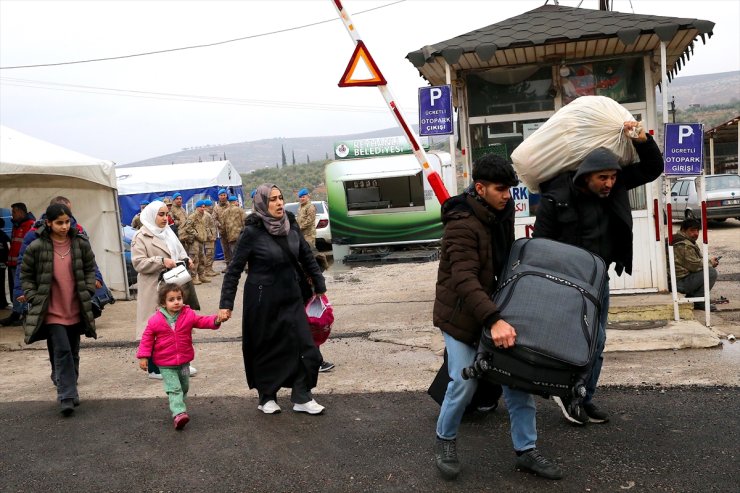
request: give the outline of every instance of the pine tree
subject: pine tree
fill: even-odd
[[[292,164],[295,166],[296,165],[295,152],[293,149],[292,154]]]
[[[307,161],[306,161],[308,165],[310,163],[310,159],[308,153],[307,155]]]
[[[284,147],[281,143],[282,164],[283,168],[284,167],[287,165],[287,161],[286,156],[284,149]]]

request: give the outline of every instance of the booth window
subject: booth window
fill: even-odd
[[[560,77],[564,105],[581,96],[592,95],[606,96],[622,104],[644,101],[645,97],[644,72],[642,57],[629,58],[565,65],[568,74]]]
[[[350,180],[344,182],[348,214],[355,215],[403,211],[410,211],[425,210],[425,197],[422,172],[414,175],[360,180]]]
[[[468,99],[468,112],[470,117],[546,111],[553,110],[555,92],[552,79],[552,69],[549,65],[545,67],[528,67],[501,69],[494,69],[482,72],[466,75]]]

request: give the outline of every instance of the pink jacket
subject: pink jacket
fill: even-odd
[[[159,310],[149,318],[146,329],[142,335],[136,358],[153,358],[154,363],[159,366],[177,366],[191,362],[194,358],[194,349],[192,341],[192,328],[218,329],[220,325],[216,325],[216,315],[200,316],[186,304],[182,309],[176,321],[174,331],[170,326],[165,317]]]

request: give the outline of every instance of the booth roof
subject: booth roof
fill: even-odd
[[[214,187],[235,186],[242,186],[241,176],[229,161],[216,161],[133,167],[120,167],[115,169],[118,182],[118,195],[127,195],[154,192],[177,191]]]
[[[116,179],[113,162],[95,158],[34,138],[5,126],[0,125],[0,175],[41,175],[68,176],[99,184],[111,188],[116,188]]]
[[[340,166],[339,176],[333,177],[333,180],[342,181],[363,180],[389,178],[407,176],[412,176],[422,172],[422,170],[416,157],[412,154],[401,154],[403,155],[388,156],[373,158],[346,159],[335,161],[331,164]],[[428,153],[427,156],[429,164],[436,168],[437,172],[441,167],[442,159],[435,153]]]
[[[553,64],[598,57],[623,56],[659,50],[661,41],[667,42],[667,69],[669,78],[677,73],[693,52],[694,40],[699,35],[704,43],[706,36],[712,37],[714,23],[705,20],[645,15],[577,8],[554,5],[546,5],[495,24],[410,52],[406,57],[432,85],[445,84],[445,62],[455,71],[522,65]]]

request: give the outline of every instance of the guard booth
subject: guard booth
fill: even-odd
[[[453,88],[453,104],[458,112],[459,142],[463,157],[463,178],[466,185],[473,160],[483,154],[494,152],[508,158],[516,147],[559,109],[580,96],[601,95],[610,97],[624,106],[648,129],[657,131],[656,86],[662,86],[665,79],[660,66],[665,63],[667,80],[671,80],[693,53],[694,42],[712,35],[713,21],[644,15],[552,5],[545,5],[515,17],[409,53],[407,58],[431,85],[451,84]],[[631,191],[630,196],[634,226],[633,276],[610,274],[610,288],[613,292],[626,293],[667,291],[666,260],[660,231],[665,229],[662,216],[662,179]],[[516,229],[517,237],[529,236],[540,197],[520,187],[518,194]]]

